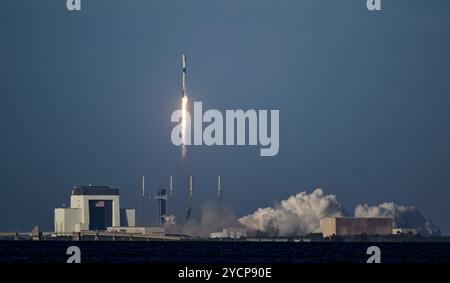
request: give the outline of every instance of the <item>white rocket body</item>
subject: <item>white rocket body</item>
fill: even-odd
[[[186,96],[187,96],[186,79],[186,67],[187,63],[186,58],[187,60],[186,55],[184,52],[182,55],[182,98]]]

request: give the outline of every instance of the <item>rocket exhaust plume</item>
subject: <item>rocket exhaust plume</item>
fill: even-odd
[[[186,134],[187,124],[186,126],[187,121],[186,118],[188,110],[188,100],[187,96],[183,96],[182,99],[182,106],[181,104],[182,110],[182,127],[181,131],[182,139],[182,144],[181,149],[182,153],[182,157],[185,158],[187,153],[186,142]]]
[[[394,227],[407,228],[412,228],[417,230],[417,232],[423,236],[437,236],[441,235],[441,229],[429,220],[425,218],[422,214],[416,207],[396,204],[392,202],[386,202],[378,205],[372,206],[365,204],[358,204],[354,213],[356,217],[392,217],[394,221]]]
[[[300,236],[320,230],[320,220],[325,217],[333,217],[352,216],[346,212],[336,196],[332,194],[326,194],[322,189],[318,188],[311,193],[303,192],[298,193],[284,200],[272,207],[260,208],[254,212],[243,217],[239,218],[239,222],[248,229],[250,233],[259,234],[264,234],[274,236]],[[440,235],[441,232],[439,228],[429,220],[425,218],[417,208],[413,206],[409,206],[399,205],[392,202],[388,202],[373,206],[369,206],[366,204],[360,204],[355,208],[354,217],[392,217],[394,221],[394,227],[399,228],[410,228],[417,229],[418,233],[424,236],[429,236]]]
[[[186,118],[188,111],[188,99],[187,95],[186,78],[186,55],[184,52],[182,55],[182,92],[181,99],[182,121],[181,123],[182,127],[181,131],[182,139],[182,143],[181,150],[182,158],[185,158],[187,153],[186,142],[187,144],[187,137],[186,133],[187,125],[187,118]]]
[[[301,192],[282,201],[274,207],[260,208],[253,213],[240,218],[239,222],[247,228],[251,232],[261,233],[274,236],[301,236],[315,231],[320,225],[320,219],[327,216],[331,216],[335,217],[344,215],[344,211],[342,206],[335,195],[329,194],[325,194],[323,190],[319,188],[310,193]]]
[[[223,206],[222,210],[219,210],[218,204],[213,200],[209,200],[203,203],[198,212],[200,217],[199,219],[192,218],[184,223],[179,223],[174,215],[167,215],[165,225],[166,233],[171,234],[180,234],[203,237],[209,237],[211,232],[221,231],[224,227],[242,227],[235,216],[231,208],[227,206]]]

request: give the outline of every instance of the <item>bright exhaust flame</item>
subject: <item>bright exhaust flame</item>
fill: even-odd
[[[186,134],[187,126],[187,118],[186,118],[188,111],[188,98],[187,96],[183,96],[182,99],[182,103],[181,107],[182,111],[182,119],[181,123],[182,127],[181,131],[182,139],[182,147],[181,145],[182,156],[183,158],[186,157],[187,151],[186,146],[187,138]]]

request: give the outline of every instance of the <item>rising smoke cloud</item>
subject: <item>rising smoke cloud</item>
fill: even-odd
[[[255,212],[240,218],[239,222],[247,228],[250,233],[259,234],[257,233],[273,236],[301,236],[316,231],[320,226],[320,220],[324,217],[332,217],[347,216],[347,214],[334,194],[326,194],[319,188],[310,193],[302,192],[292,196],[273,207],[260,208]],[[394,220],[394,227],[409,228],[415,228],[422,235],[427,236],[440,234],[440,229],[430,221],[424,218],[418,209],[412,206],[406,206],[398,205],[390,202],[371,207],[366,204],[361,204],[356,207],[355,212],[355,217],[392,217]]]
[[[164,220],[164,224],[165,228],[169,228],[175,225],[176,225],[176,219],[175,215],[171,214],[172,215],[163,215]]]
[[[358,205],[355,209],[355,217],[389,217],[393,218],[394,222],[394,227],[408,228],[412,228],[417,229],[418,233],[424,236],[437,236],[441,234],[440,229],[430,221],[424,218],[420,211],[416,207],[412,206],[397,205],[392,202],[387,202],[374,206],[369,206],[366,204],[362,204]]]
[[[210,233],[220,231],[224,228],[233,227],[242,227],[238,220],[230,208],[224,204],[220,204],[214,201],[207,201],[203,206],[201,210],[201,215],[200,219],[190,219],[187,223],[181,224],[177,224],[174,214],[166,217],[165,230],[170,234],[180,234],[198,237],[209,237]]]
[[[245,226],[251,232],[257,232],[277,236],[293,236],[304,235],[313,232],[319,228],[321,218],[328,216],[343,216],[344,212],[342,206],[337,200],[336,196],[331,194],[325,195],[322,189],[318,188],[311,193],[301,192],[284,200],[274,208],[270,207],[264,208],[260,208],[253,213],[240,218],[239,222]]]

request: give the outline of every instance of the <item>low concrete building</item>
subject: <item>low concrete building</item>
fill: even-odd
[[[165,235],[165,231],[164,227],[108,227],[106,232],[113,233],[121,233],[134,234],[151,236],[160,237],[164,237]]]
[[[417,229],[409,228],[393,228],[393,234],[396,235],[403,235],[408,234],[413,235],[417,235],[418,233]]]
[[[210,238],[214,239],[218,239],[223,238],[223,233],[221,232],[214,232],[210,233]]]
[[[235,227],[231,227],[229,228],[225,228],[221,231],[223,232],[214,232],[210,234],[210,238],[217,239],[225,238],[232,239],[237,239],[244,238],[247,236],[246,231],[244,228]]]
[[[326,217],[321,220],[321,229],[324,237],[339,236],[352,236],[364,234],[371,235],[391,235],[393,230],[393,218],[367,218],[345,217]]]

